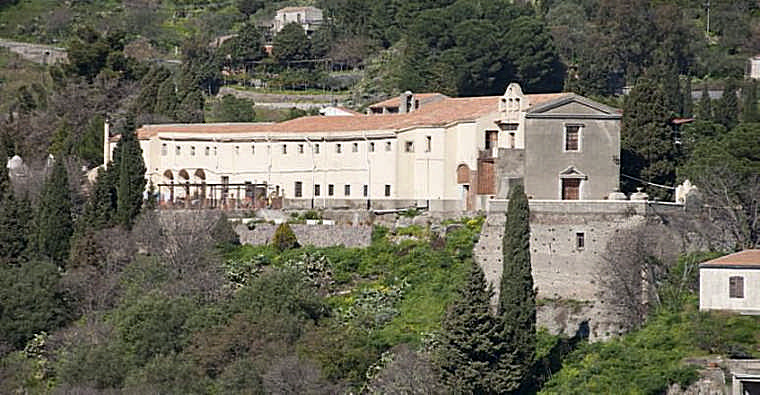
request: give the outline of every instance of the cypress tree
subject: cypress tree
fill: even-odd
[[[156,102],[156,106],[154,112],[174,119],[177,105],[177,99],[175,91],[175,85],[172,78],[167,78],[160,86],[157,93]]]
[[[719,123],[726,127],[727,130],[731,130],[738,122],[739,109],[736,84],[733,80],[729,80],[725,85],[723,93],[714,110],[714,118],[716,123]]]
[[[693,116],[693,106],[692,91],[691,78],[688,76],[686,76],[683,89],[682,96],[682,102],[681,115],[685,118],[689,118]]]
[[[140,211],[143,201],[143,194],[146,184],[145,175],[146,169],[144,163],[141,149],[135,133],[136,129],[134,120],[130,115],[127,119],[116,149],[120,151],[120,162],[117,168],[114,162],[114,171],[118,170],[118,180],[116,194],[117,198],[116,215],[116,222],[130,229]]]
[[[118,175],[113,170],[113,166],[105,170],[100,169],[96,180],[79,221],[78,233],[85,233],[86,229],[95,230],[102,229],[112,225],[115,217],[117,200],[115,182]]]
[[[457,299],[448,311],[442,323],[443,331],[439,348],[434,360],[441,370],[444,381],[457,393],[493,394],[509,392],[517,387],[504,387],[500,367],[506,346],[503,340],[499,322],[490,312],[490,302],[492,291],[487,286],[483,272],[479,265],[473,263],[466,284],[460,291]]]
[[[536,352],[536,305],[531,266],[530,250],[529,205],[522,185],[517,185],[510,193],[503,243],[503,268],[500,287],[498,313],[503,325],[503,336],[508,345],[510,358],[502,359],[503,373],[511,388],[524,384],[534,360]]]
[[[14,196],[13,189],[10,180],[7,167],[4,164],[0,169],[0,264],[17,263],[27,247],[27,242],[25,225],[20,207]],[[2,149],[0,149],[0,158],[7,159]]]
[[[743,92],[743,99],[741,117],[741,121],[745,123],[756,122],[760,122],[760,112],[758,112],[757,99],[757,83],[753,80],[746,82]]]
[[[696,118],[707,121],[712,119],[712,115],[711,100],[709,94],[709,90],[707,84],[705,83],[702,90],[701,97],[698,104],[696,114]]]
[[[69,255],[71,237],[73,232],[71,193],[69,186],[68,175],[62,159],[57,159],[54,164],[52,171],[45,183],[42,190],[35,220],[36,230],[34,240],[34,248],[39,255],[48,258],[59,267],[64,267]]]
[[[625,101],[621,135],[621,146],[622,166],[621,173],[654,183],[672,186],[675,181],[675,149],[670,122],[673,115],[672,109],[668,108],[667,101],[662,91],[663,85],[658,83],[653,77],[657,77],[656,73],[649,72],[646,77],[641,77]],[[668,198],[670,193],[660,188],[646,187],[647,192],[652,196],[658,198]],[[632,191],[639,183],[623,182],[626,191]]]

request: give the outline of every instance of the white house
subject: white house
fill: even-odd
[[[439,94],[406,94],[371,107],[368,115],[309,116],[278,123],[183,124],[145,125],[137,131],[150,181],[161,189],[163,198],[254,200],[263,197],[281,197],[286,208],[361,208],[384,209],[424,205],[435,211],[465,211],[483,209],[491,198],[507,196],[511,184],[523,181],[529,198],[555,200],[601,200],[618,187],[620,112],[572,93],[524,94],[518,84],[512,83],[502,96],[454,98]],[[110,139],[109,151],[113,149],[116,139]]]
[[[700,310],[727,310],[753,314],[760,314],[760,249],[750,249],[701,263],[699,268],[700,280]]]
[[[323,13],[321,9],[309,6],[305,6],[303,7],[287,7],[277,10],[275,18],[273,22],[273,31],[275,34],[284,28],[284,26],[290,23],[296,23],[300,25],[308,35],[319,27],[323,22]]]

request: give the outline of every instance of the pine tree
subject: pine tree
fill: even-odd
[[[733,80],[729,80],[726,84],[721,98],[718,100],[714,110],[714,119],[716,123],[719,123],[726,127],[727,130],[731,130],[738,122],[739,109],[736,84]]]
[[[34,248],[38,255],[48,258],[59,267],[64,267],[68,258],[73,227],[71,193],[69,186],[68,176],[63,159],[59,158],[55,162],[51,173],[43,186],[35,220]]]
[[[742,91],[743,95],[743,99],[741,117],[741,121],[745,123],[756,122],[760,122],[760,113],[757,104],[758,99],[757,94],[757,82],[751,80],[745,84],[745,86]]]
[[[522,185],[517,185],[510,193],[503,243],[503,268],[500,287],[498,313],[503,323],[503,336],[508,345],[510,358],[503,359],[503,374],[510,382],[510,387],[526,383],[529,371],[535,358],[536,348],[536,305],[531,268],[530,248],[529,205]]]
[[[439,349],[435,356],[435,360],[447,385],[457,393],[494,394],[512,391],[516,386],[504,387],[500,368],[503,364],[502,357],[507,347],[503,340],[499,321],[490,312],[490,302],[492,291],[487,286],[483,272],[479,265],[473,263],[466,284],[460,291],[459,296],[447,313],[442,323],[443,332]]]
[[[115,162],[113,167],[118,170],[117,198],[116,215],[116,222],[130,229],[140,211],[143,201],[143,195],[146,183],[145,176],[146,169],[144,164],[142,151],[135,133],[136,128],[133,117],[128,117],[116,149],[120,151],[120,162],[117,169]]]
[[[713,119],[712,116],[712,111],[711,100],[709,94],[709,90],[707,84],[704,84],[699,102],[697,108],[696,114],[695,115],[697,119],[708,121]]]

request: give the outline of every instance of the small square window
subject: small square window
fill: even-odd
[[[320,145],[318,144],[314,144],[313,148],[313,152],[316,154],[319,154],[320,152]]]
[[[298,152],[299,154],[303,154],[304,152],[304,144],[298,144]]]
[[[335,152],[339,154],[342,153],[342,144],[338,143],[335,146]]]
[[[302,197],[302,186],[303,186],[301,181],[296,181],[295,184],[294,189],[295,197]]]
[[[358,143],[352,143],[352,152],[358,152]]]
[[[576,235],[576,248],[580,250],[585,248],[585,233],[583,232],[577,232]]]
[[[287,144],[283,144],[281,148],[282,150],[282,154],[285,155],[287,154]]]
[[[350,196],[351,192],[351,188],[348,184],[344,186],[344,196]]]
[[[333,196],[334,194],[334,186],[333,184],[329,184],[328,187],[328,196]]]
[[[405,145],[405,152],[410,153],[414,152],[414,145],[413,141],[406,141],[404,147]]]
[[[315,184],[314,187],[314,196],[320,196],[321,192],[321,186],[319,184]]]
[[[369,145],[369,152],[374,152],[375,150],[375,144],[374,142],[370,142]]]
[[[385,196],[387,197],[391,196],[391,185],[386,184],[385,187]]]
[[[391,151],[392,145],[392,143],[390,142],[386,142],[385,145],[385,151]]]

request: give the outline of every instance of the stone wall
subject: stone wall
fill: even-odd
[[[311,245],[318,247],[325,247],[342,245],[348,247],[365,247],[369,245],[371,241],[372,226],[364,225],[319,225],[289,224],[295,234],[299,243],[303,246]],[[239,225],[234,228],[240,236],[241,243],[255,245],[265,245],[272,237],[278,225],[267,223],[255,223],[252,230],[246,225]]]

